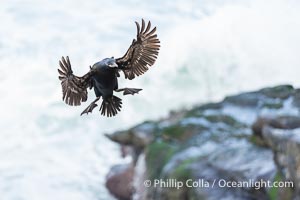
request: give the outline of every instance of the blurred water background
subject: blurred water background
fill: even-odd
[[[0,118],[0,200],[86,200],[111,199],[104,185],[105,175],[111,165],[121,162],[118,147],[106,139],[102,134],[129,127],[146,119],[156,119],[167,115],[171,109],[188,108],[195,104],[222,99],[225,95],[277,84],[288,83],[299,87],[300,61],[300,2],[296,0],[171,0],[160,1],[116,0],[111,1],[95,0],[86,1],[72,0],[0,0]],[[135,87],[144,89],[139,95],[123,97],[123,110],[117,117],[108,119],[103,117],[95,110],[93,114],[80,117],[80,113],[94,98],[93,92],[89,92],[90,99],[80,107],[71,107],[64,104],[61,99],[61,88],[57,76],[58,59],[69,54],[75,75],[82,75],[87,72],[88,66],[106,57],[120,57],[125,53],[136,33],[134,22],[142,17],[158,27],[158,32],[161,43],[161,51],[155,66],[144,75],[132,81],[120,80],[120,86]]]

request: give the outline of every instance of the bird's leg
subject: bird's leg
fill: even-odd
[[[123,91],[123,95],[129,95],[127,94],[135,95],[133,94],[137,93],[143,89],[129,88],[123,88],[121,89],[117,89],[114,91],[119,92]]]
[[[98,106],[96,103],[100,98],[101,97],[98,97],[92,102],[91,103],[81,114],[82,115],[86,113],[87,115],[90,111],[91,113],[93,109]]]

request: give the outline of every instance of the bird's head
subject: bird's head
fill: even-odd
[[[118,64],[116,63],[116,59],[113,58],[115,57],[110,57],[112,58],[106,58],[102,60],[101,61],[94,64],[91,68],[91,70],[96,71],[103,69],[113,69],[118,67]]]
[[[118,66],[116,63],[116,59],[115,61],[114,57],[110,57],[112,58],[105,58],[103,61],[105,65],[111,68],[117,68]]]
[[[107,69],[113,69],[118,67],[118,66],[115,59],[113,58],[115,57],[110,57],[112,58],[106,58],[102,60],[101,61],[94,64],[91,68],[92,69],[97,71],[98,70],[106,68]]]

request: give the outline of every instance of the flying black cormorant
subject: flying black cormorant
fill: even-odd
[[[99,110],[103,116],[111,117],[116,115],[120,111],[122,104],[122,100],[116,96],[113,95],[113,92],[123,92],[123,95],[134,95],[143,89],[129,88],[125,88],[119,89],[118,84],[118,79],[120,70],[124,73],[126,79],[132,80],[137,76],[144,74],[150,66],[152,66],[157,58],[160,46],[160,42],[155,33],[156,27],[151,30],[151,21],[148,22],[146,27],[143,18],[141,27],[136,21],[137,33],[137,38],[133,40],[129,48],[123,57],[115,59],[114,57],[106,58],[101,61],[94,64],[90,69],[88,73],[81,77],[74,75],[72,70],[70,61],[68,55],[65,60],[64,56],[59,62],[60,69],[58,69],[59,75],[59,80],[61,80],[63,99],[68,105],[74,106],[78,106],[87,100],[87,88],[91,89],[94,88],[96,98],[81,114],[87,114],[93,110],[97,106],[96,102],[102,97],[103,100]]]

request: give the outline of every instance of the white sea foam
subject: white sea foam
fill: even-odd
[[[100,1],[58,0],[40,1],[2,0],[0,4],[0,110],[0,189],[1,199],[9,200],[20,199],[24,200],[107,199],[107,193],[103,184],[105,175],[110,165],[118,162],[118,147],[103,137],[102,133],[128,127],[147,118],[156,118],[166,115],[169,110],[189,106],[195,103],[221,99],[226,94],[282,83],[290,83],[299,86],[300,62],[299,56],[300,48],[300,2],[295,0],[272,0],[267,1],[253,0],[215,0],[189,1],[185,0],[149,1]],[[146,75],[133,81],[121,81],[121,86],[140,87],[144,89],[139,95],[124,98],[122,111],[117,117],[110,119],[103,118],[96,112],[89,116],[79,117],[80,113],[89,103],[77,108],[65,105],[61,100],[61,90],[57,75],[58,60],[61,56],[69,55],[76,74],[80,75],[86,72],[89,65],[105,57],[120,56],[126,51],[136,33],[133,21],[142,18],[151,19],[153,24],[158,26],[158,33],[162,43],[161,51],[156,64]],[[89,101],[94,98],[91,91]]]

